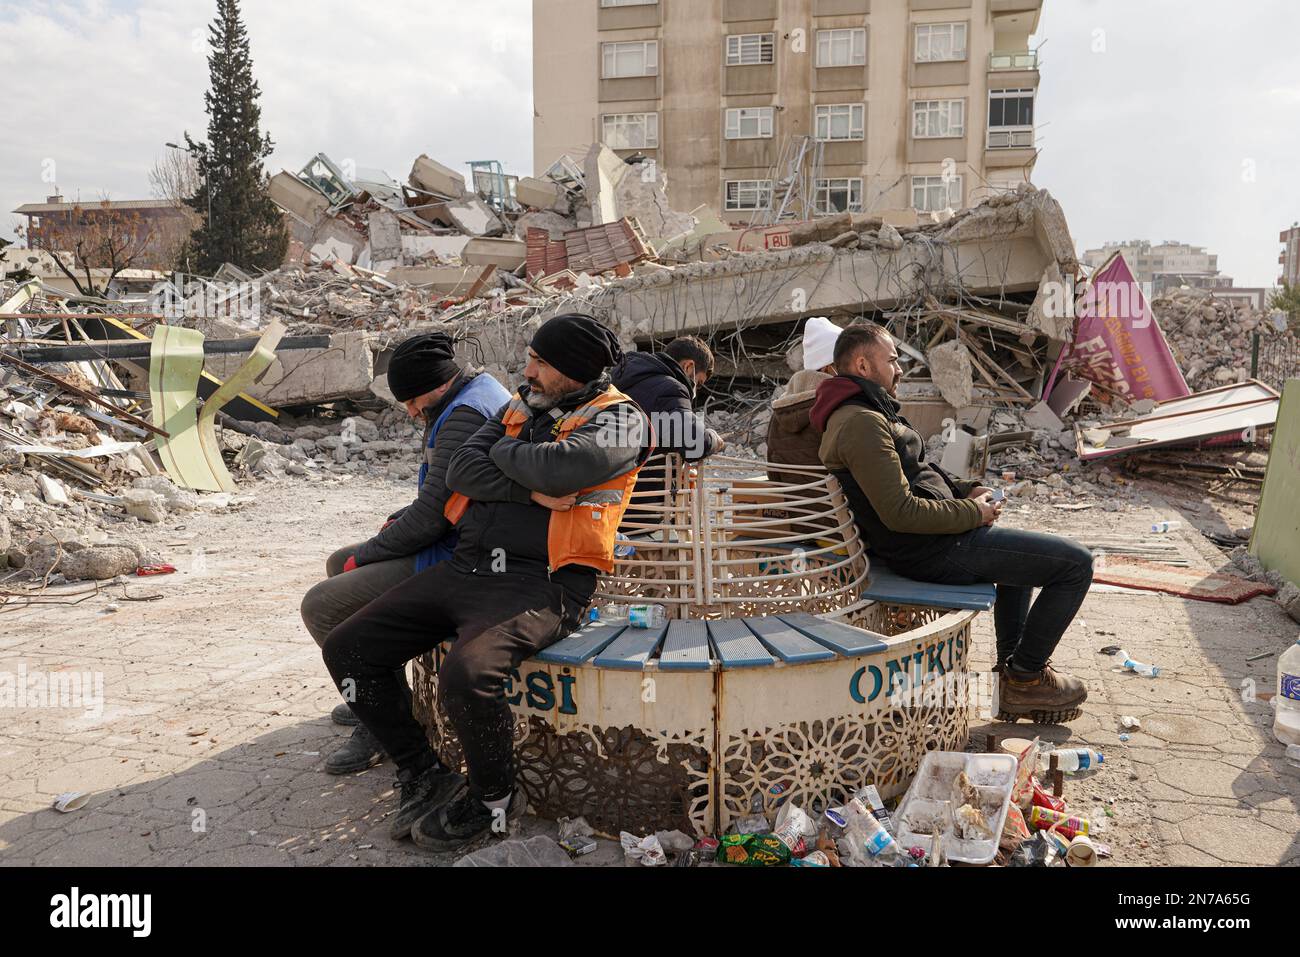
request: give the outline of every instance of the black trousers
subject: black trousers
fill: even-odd
[[[486,802],[510,796],[514,786],[513,718],[504,694],[504,681],[520,662],[576,630],[586,600],[543,578],[513,574],[490,576],[461,573],[445,562],[417,574],[386,592],[330,631],[322,647],[324,663],[355,714],[375,736],[400,769],[419,765],[430,750],[423,727],[414,719],[394,670],[450,638],[455,640],[439,672],[439,695],[464,749],[471,793]]]

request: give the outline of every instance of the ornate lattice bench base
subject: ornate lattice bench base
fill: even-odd
[[[677,621],[659,630],[638,630],[598,624],[584,629],[521,665],[506,689],[515,716],[518,776],[534,811],[544,817],[581,816],[607,833],[677,828],[698,834],[722,832],[733,819],[790,799],[809,809],[822,809],[864,783],[875,783],[887,798],[904,792],[926,750],[964,748],[968,732],[967,663],[973,610],[948,611],[877,604],[857,610],[854,628],[797,612],[759,618]],[[440,649],[414,662],[415,710],[442,759],[456,767],[463,756],[436,696]]]

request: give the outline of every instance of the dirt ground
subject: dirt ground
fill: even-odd
[[[322,761],[349,734],[326,717],[337,696],[296,611],[302,594],[322,574],[324,557],[340,544],[361,539],[411,493],[408,484],[359,476],[250,484],[255,503],[225,514],[187,513],[133,532],[180,569],[175,575],[108,586],[74,604],[11,606],[0,612],[0,671],[102,673],[103,714],[72,708],[19,708],[0,715],[0,863],[15,865],[203,864],[356,865],[451,863],[388,839],[385,817],[394,807],[391,763],[345,778],[323,774]],[[1119,865],[1279,864],[1300,862],[1300,777],[1272,736],[1268,702],[1242,699],[1244,679],[1272,690],[1277,657],[1297,635],[1297,626],[1267,597],[1227,606],[1096,586],[1054,657],[1057,665],[1085,679],[1091,692],[1082,718],[1068,726],[1015,728],[1015,734],[1102,748],[1106,763],[1090,775],[1066,778],[1070,809],[1099,823]],[[1152,497],[1148,502],[1075,511],[1012,501],[1004,522],[1082,537],[1104,534],[1140,536],[1155,519],[1182,517],[1186,524],[1170,537],[1195,567],[1211,570],[1224,564],[1222,553],[1188,526],[1199,523],[1227,530],[1250,522],[1248,510],[1221,513],[1212,503],[1194,510]],[[1099,648],[1121,644],[1135,657],[1166,669],[1156,680],[1125,673]],[[979,616],[972,669],[991,665],[992,618]],[[87,806],[65,815],[49,808],[56,795],[71,790],[94,793]],[[581,866],[622,865],[618,844],[604,842]],[[555,823],[529,816],[521,835],[556,834]],[[972,718],[973,739],[1013,730]],[[1120,715],[1140,717],[1142,728],[1120,743]]]

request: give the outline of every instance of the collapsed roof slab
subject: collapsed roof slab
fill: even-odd
[[[910,232],[902,249],[835,250],[823,244],[737,256],[719,262],[691,263],[614,282],[590,299],[594,307],[633,327],[638,341],[796,320],[809,315],[881,310],[923,301],[927,295],[943,298],[966,294],[995,299],[1007,294],[1036,292],[1050,264],[1070,273],[1078,268],[1061,207],[1044,190],[997,198],[957,218],[941,229]]]
[[[369,395],[369,385],[375,376],[370,334],[362,331],[340,333],[330,336],[328,348],[276,352],[274,361],[261,379],[247,389],[249,395],[273,408],[314,404]],[[215,354],[205,357],[205,370],[221,378],[229,377],[247,357],[239,354]]]

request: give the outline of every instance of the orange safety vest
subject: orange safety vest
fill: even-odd
[[[600,484],[578,491],[576,505],[567,512],[551,511],[548,528],[548,563],[552,572],[568,564],[588,565],[608,574],[614,571],[614,551],[618,527],[626,509],[640,469],[639,465],[630,471]],[[560,441],[588,422],[600,411],[621,402],[633,401],[611,385],[607,390],[560,419],[556,441]],[[518,437],[524,425],[531,417],[531,410],[516,392],[501,417],[507,436]],[[471,500],[461,493],[451,493],[444,508],[444,514],[453,526],[460,522]]]

